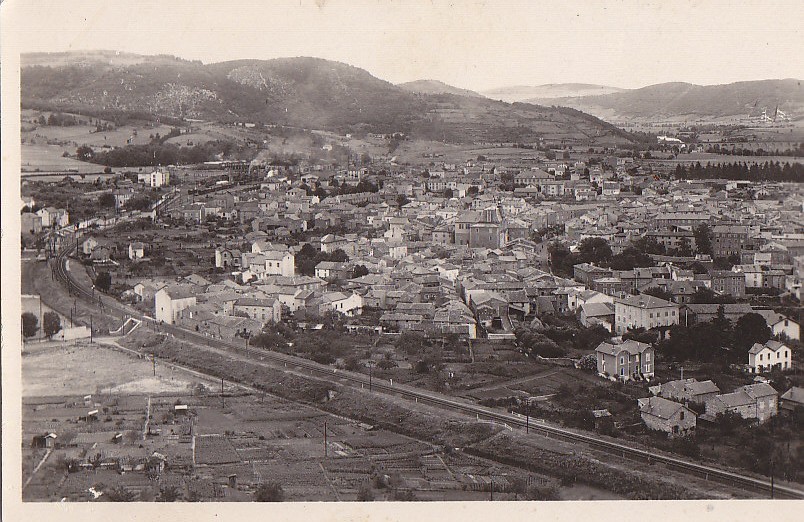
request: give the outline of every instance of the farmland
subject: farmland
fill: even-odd
[[[530,473],[466,454],[444,454],[434,445],[262,393],[249,393],[227,383],[222,397],[212,382],[205,385],[177,370],[158,365],[157,380],[146,378],[151,364],[106,348],[84,346],[43,348],[24,357],[23,368],[26,379],[52,383],[50,388],[25,385],[23,403],[24,439],[23,461],[24,497],[29,500],[92,500],[91,488],[111,499],[122,494],[134,500],[151,500],[174,488],[178,498],[205,500],[250,500],[261,482],[270,481],[281,483],[287,500],[351,500],[362,499],[477,500],[488,498],[493,486],[498,499],[512,499],[525,492],[523,485],[537,484],[557,495],[558,485],[546,475]],[[561,488],[561,498],[619,498],[600,489],[585,486]],[[43,433],[57,433],[58,444],[51,452],[29,446],[29,441]],[[101,374],[88,368],[84,361],[91,360],[106,369]],[[167,461],[164,467],[152,468],[154,454]],[[43,466],[34,474],[32,468],[44,458]],[[188,406],[186,410],[177,410],[176,403]],[[137,462],[151,462],[140,469]],[[180,391],[179,381],[187,386]]]

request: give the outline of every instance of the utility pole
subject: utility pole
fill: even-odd
[[[372,389],[372,371],[373,365],[370,364],[369,367],[369,390],[371,393]]]
[[[771,454],[770,465],[770,475],[771,481],[770,498],[773,499],[774,497],[774,472],[773,468],[774,464],[773,456]]]
[[[90,317],[90,345],[93,341],[93,318],[91,314]]]
[[[152,361],[153,371],[153,375],[156,376],[156,359],[155,352],[152,351]]]
[[[222,408],[225,408],[224,386],[224,380],[222,376],[221,379],[221,392]]]
[[[530,405],[530,401],[526,402],[526,434],[530,433],[529,432],[529,417]]]
[[[327,422],[325,419],[324,424],[324,452],[325,460],[328,456],[328,441],[327,426]]]

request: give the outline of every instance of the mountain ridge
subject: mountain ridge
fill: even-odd
[[[349,64],[310,57],[282,58],[268,60],[246,59],[205,64],[168,56],[147,57],[124,52],[85,52],[22,56],[22,104],[24,108],[41,108],[119,111],[150,114],[179,119],[203,119],[223,122],[248,121],[268,124],[327,130],[342,133],[353,132],[404,133],[424,139],[453,142],[533,142],[541,139],[574,143],[630,143],[632,138],[629,134],[597,118],[571,110],[524,104],[508,104],[483,98],[452,94],[415,94]]]

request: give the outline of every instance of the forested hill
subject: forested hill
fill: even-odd
[[[575,111],[527,104],[510,104],[474,96],[445,93],[414,93],[373,76],[366,71],[346,64],[314,58],[288,58],[268,60],[242,60],[210,64],[164,56],[153,57],[107,52],[22,55],[22,108],[91,112],[114,111],[147,114],[178,120],[188,118],[223,122],[246,121],[345,132],[405,133],[418,138],[452,142],[534,142],[542,139],[601,145],[631,143],[629,134],[592,116]]]

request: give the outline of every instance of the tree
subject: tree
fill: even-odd
[[[466,190],[466,195],[471,197],[476,195],[479,193],[479,189],[476,185],[472,185]]]
[[[755,313],[749,313],[738,318],[734,331],[735,348],[740,361],[744,360],[747,355],[749,349],[756,343],[764,343],[772,337],[772,332],[763,316]]]
[[[112,278],[110,273],[105,271],[100,271],[97,275],[95,279],[94,284],[97,288],[103,292],[108,292],[111,286]]]
[[[284,499],[284,491],[281,485],[276,482],[267,482],[269,483],[264,483],[259,486],[255,494],[255,500],[259,502],[282,502]]]
[[[407,196],[403,194],[399,194],[396,199],[397,204],[400,209],[404,207],[406,205],[410,203],[410,201]]]
[[[107,499],[111,502],[134,502],[135,497],[134,493],[122,486],[118,486],[114,488],[104,492]]]
[[[340,248],[330,253],[327,260],[334,262],[347,262],[349,259],[348,255]]]
[[[549,260],[549,264],[553,273],[560,276],[568,277],[572,277],[574,264],[579,263],[578,256],[570,252],[569,248],[563,243],[559,241],[555,241],[548,246]]]
[[[99,196],[98,201],[99,205],[103,208],[107,208],[114,207],[116,202],[115,197],[112,193],[104,193]]]
[[[699,253],[704,254],[712,255],[711,236],[711,231],[709,227],[706,223],[700,223],[693,231],[695,239],[696,249]]]
[[[24,337],[33,337],[39,329],[38,324],[38,318],[32,313],[28,312],[24,312],[21,316],[22,324],[22,333]]]
[[[179,496],[179,490],[175,487],[177,486],[169,485],[161,488],[158,496],[156,501],[163,502],[174,502],[178,500]]]
[[[59,315],[54,312],[50,311],[43,314],[43,331],[46,336],[50,338],[62,329]]]
[[[585,238],[580,243],[578,252],[581,262],[600,264],[607,263],[612,257],[612,251],[607,241],[601,238]]]
[[[76,155],[79,160],[85,161],[89,161],[94,157],[94,152],[92,148],[86,145],[81,145],[83,146],[78,147],[76,151]]]
[[[449,199],[453,197],[453,190],[450,188],[448,187],[444,189],[443,193],[443,197],[447,199]]]
[[[364,265],[356,265],[353,270],[352,277],[353,278],[358,278],[369,274],[369,272],[368,268]]]

